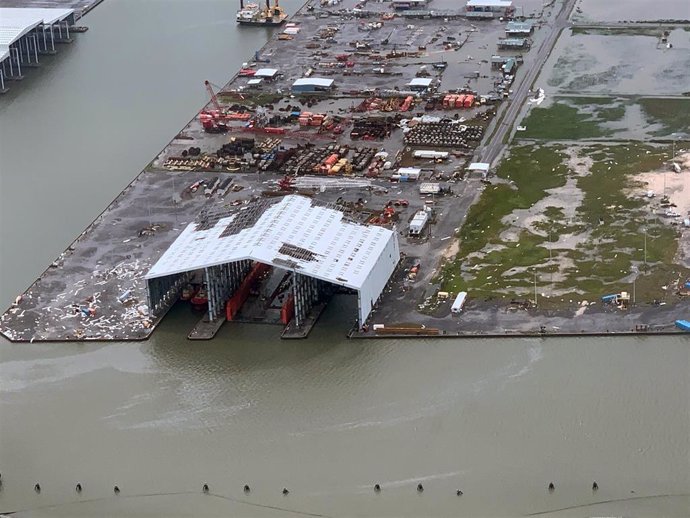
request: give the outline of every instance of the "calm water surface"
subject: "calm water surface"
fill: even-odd
[[[183,305],[176,307],[151,341],[138,344],[0,344],[0,512],[19,511],[18,516],[364,516],[509,516],[541,513],[545,516],[690,516],[690,349],[686,338],[455,340],[439,342],[416,340],[349,341],[343,338],[355,301],[341,296],[330,305],[310,340],[281,343],[278,327],[226,326],[216,341],[191,344],[184,337],[197,318]],[[0,301],[4,307],[21,292],[188,120],[205,100],[203,78],[221,85],[267,37],[265,30],[238,31],[233,22],[235,6],[224,0],[108,0],[83,20],[91,29],[0,100]],[[77,480],[85,487],[80,497],[73,491]],[[201,484],[209,483],[211,495],[201,495]],[[384,488],[377,496],[371,489],[376,481]],[[43,488],[39,496],[31,489],[38,480]],[[550,480],[557,485],[553,495],[545,489]],[[111,492],[115,483],[123,490],[117,498]],[[251,495],[242,494],[244,483],[252,485]],[[600,484],[597,494],[590,490],[593,479]],[[426,489],[421,495],[414,489],[420,481]]]

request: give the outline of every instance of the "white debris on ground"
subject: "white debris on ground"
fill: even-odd
[[[2,332],[13,340],[28,340],[107,339],[130,338],[140,331],[150,328],[152,324],[146,300],[146,285],[144,276],[150,267],[150,261],[135,260],[124,261],[109,269],[93,271],[90,276],[73,283],[46,303],[36,304],[28,309],[23,309],[22,304],[28,307],[33,298],[31,290],[18,299],[14,307],[0,318],[0,324],[10,317],[22,319],[27,314],[36,316],[31,322],[25,321],[29,326],[21,330],[11,329],[3,326]]]
[[[529,99],[528,102],[530,104],[534,104],[538,106],[545,100],[545,93],[543,89],[539,88],[536,93],[534,97]]]

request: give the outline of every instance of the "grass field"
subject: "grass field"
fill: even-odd
[[[650,122],[663,124],[664,128],[653,133],[657,136],[667,135],[676,132],[690,132],[690,99],[684,98],[671,99],[667,98],[641,98],[639,102],[648,118]]]
[[[629,110],[633,113],[639,108],[648,125],[660,125],[652,128],[639,128],[640,137],[665,137],[677,132],[687,132],[690,128],[690,98],[620,97],[576,97],[556,96],[549,107],[533,107],[521,124],[527,127],[526,131],[518,133],[515,137],[543,140],[564,140],[597,139],[616,136],[617,131],[629,129],[626,124],[619,124],[616,130],[607,127],[606,123],[624,123]]]
[[[556,98],[550,107],[533,107],[522,123],[527,128],[519,137],[548,140],[564,140],[594,138],[604,137],[610,135],[611,131],[604,129],[600,123],[615,120],[620,120],[625,114],[625,107],[613,99],[597,98]]]
[[[437,279],[445,292],[469,291],[476,298],[486,299],[507,298],[530,298],[536,280],[543,295],[539,305],[556,308],[569,304],[571,300],[596,300],[604,294],[631,290],[632,272],[641,272],[636,287],[638,301],[662,300],[672,294],[662,288],[690,275],[690,271],[672,264],[678,245],[678,231],[650,213],[647,199],[630,195],[635,173],[659,169],[667,157],[668,149],[637,143],[613,146],[599,145],[566,149],[554,146],[514,146],[496,173],[504,182],[488,186],[471,210],[459,232],[460,243],[458,256],[444,265]],[[572,217],[566,217],[565,210],[573,211],[557,195],[568,181],[570,191],[577,191],[580,201]],[[567,153],[574,152],[577,158],[592,158],[587,173],[571,171],[565,164]],[[540,210],[521,225],[517,215],[538,203]]]

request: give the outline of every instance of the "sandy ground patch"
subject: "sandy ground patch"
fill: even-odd
[[[672,171],[655,171],[637,174],[634,178],[637,181],[642,182],[644,186],[643,193],[647,191],[652,191],[658,196],[666,194],[671,202],[676,205],[674,210],[686,218],[690,212],[690,169],[684,168],[681,173],[676,173]]]
[[[459,252],[459,247],[460,243],[458,238],[453,238],[452,241],[443,253],[442,257],[447,260],[451,260],[456,257]]]

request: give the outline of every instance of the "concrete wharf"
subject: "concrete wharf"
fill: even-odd
[[[183,285],[172,285],[167,307],[155,312],[149,308],[145,274],[202,209],[241,208],[267,194],[282,195],[278,186],[285,175],[325,178],[315,173],[333,154],[345,160],[336,176],[343,182],[304,190],[318,202],[342,205],[355,221],[387,226],[399,233],[403,262],[377,303],[373,319],[406,322],[441,330],[441,334],[520,336],[547,328],[550,334],[629,332],[633,321],[645,321],[661,332],[674,317],[687,315],[688,303],[662,308],[637,308],[621,319],[619,313],[594,313],[587,327],[561,313],[512,311],[491,302],[469,305],[461,326],[449,315],[435,317],[419,314],[417,306],[431,288],[435,269],[482,188],[482,177],[466,170],[477,157],[495,163],[505,148],[504,137],[510,133],[528,89],[566,21],[574,0],[570,0],[532,36],[537,53],[528,52],[512,81],[514,99],[506,104],[497,90],[508,92],[509,82],[491,64],[497,41],[504,33],[503,23],[460,20],[446,26],[433,19],[408,19],[390,15],[387,3],[372,4],[369,8],[380,12],[381,26],[351,13],[355,0],[345,0],[336,6],[317,8],[308,3],[291,19],[292,25],[256,52],[247,71],[238,71],[217,94],[221,110],[209,103],[162,151],[0,318],[0,332],[12,341],[137,340],[149,338]],[[422,236],[405,236],[408,221],[426,206],[434,216]],[[189,338],[202,339],[213,336],[222,324],[221,318],[199,323]],[[288,327],[283,336],[301,338],[316,321],[323,307],[317,305],[308,324],[299,329]],[[335,90],[323,91],[328,81],[305,81],[316,86],[310,91],[292,90],[296,79],[333,79]],[[419,181],[394,181],[399,168],[419,169]],[[420,194],[420,183],[445,186],[441,194]],[[258,68],[277,69],[259,82],[250,83]],[[236,150],[242,139],[251,139],[251,152]],[[224,191],[197,188],[229,181]],[[455,7],[450,0],[435,0],[440,9]],[[409,267],[417,267],[414,282],[408,278]],[[453,131],[459,140],[445,142]],[[411,136],[427,145],[410,144]],[[501,52],[515,58],[523,53]],[[471,97],[468,106],[457,100]],[[421,158],[414,156],[413,150],[423,151]],[[486,24],[478,31],[473,23]]]

